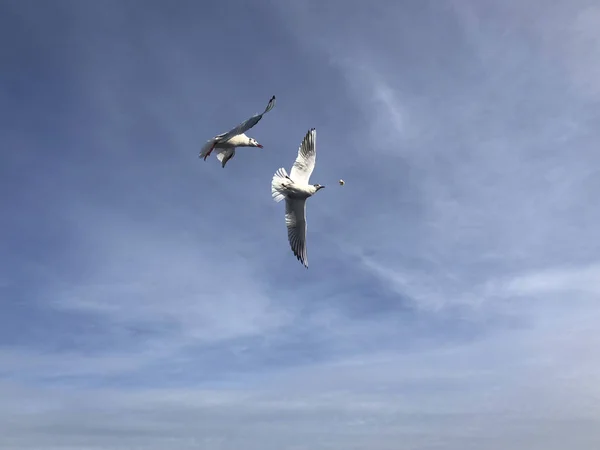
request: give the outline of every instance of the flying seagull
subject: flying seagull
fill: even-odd
[[[292,251],[299,261],[308,269],[306,242],[306,200],[325,186],[318,184],[309,184],[309,179],[314,169],[316,157],[316,131],[313,127],[306,134],[299,148],[297,157],[289,175],[284,168],[278,169],[272,179],[272,196],[275,202],[286,201],[285,218],[288,234],[288,238]]]
[[[199,156],[205,160],[215,150],[217,159],[222,163],[223,169],[226,164],[235,154],[236,147],[253,147],[264,148],[256,140],[245,135],[245,132],[252,128],[260,121],[264,114],[270,111],[275,105],[275,95],[270,100],[263,113],[254,115],[228,132],[220,134],[207,141],[202,148]]]

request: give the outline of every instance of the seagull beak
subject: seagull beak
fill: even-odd
[[[263,145],[259,144],[257,144],[257,147],[262,149],[263,147]]]

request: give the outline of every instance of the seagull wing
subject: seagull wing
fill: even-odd
[[[222,163],[222,167],[225,168],[226,163],[232,158],[235,156],[235,148],[228,148],[220,149],[222,148],[218,148],[216,149],[215,150],[217,159]]]
[[[306,199],[300,199],[286,198],[286,208],[285,217],[288,234],[288,238],[292,251],[299,261],[308,269],[307,251],[306,248],[306,220],[305,216],[306,208]]]
[[[218,136],[220,142],[225,142],[230,139],[234,136],[239,135],[245,132],[253,127],[261,120],[263,115],[270,111],[275,105],[275,95],[270,100],[268,104],[263,113],[254,115],[250,118],[240,124],[228,132]]]
[[[306,134],[299,148],[297,157],[290,172],[290,176],[295,183],[302,184],[308,184],[311,175],[314,169],[316,158],[316,131],[313,127]]]

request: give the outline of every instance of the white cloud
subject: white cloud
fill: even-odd
[[[175,444],[180,448],[214,448],[217,442],[224,449],[235,448],[244,441],[247,449],[291,449],[300,444],[319,449],[371,444],[383,449],[394,448],[400,438],[408,449],[434,445],[438,438],[449,447],[478,448],[477,443],[496,434],[505,435],[499,442],[510,442],[515,448],[561,448],[553,442],[562,437],[557,429],[548,431],[548,423],[569,424],[574,420],[598,423],[598,404],[588,401],[580,386],[597,378],[598,374],[585,366],[567,383],[558,383],[557,365],[544,362],[554,354],[555,342],[544,345],[532,328],[509,336],[493,336],[480,342],[400,355],[392,353],[357,356],[350,360],[270,373],[254,379],[251,385],[233,389],[189,386],[179,389],[144,388],[78,389],[28,387],[3,383],[0,388],[5,401],[0,409],[0,444],[32,448],[43,442],[45,447],[86,444],[89,448],[138,448],[161,449]],[[588,439],[599,439],[600,435],[587,432]],[[559,384],[563,391],[554,390]]]
[[[81,261],[85,268],[83,277],[58,283],[45,293],[46,303],[63,310],[92,314],[122,326],[147,324],[172,331],[181,339],[206,343],[260,334],[283,325],[291,319],[289,313],[269,297],[266,284],[256,275],[257,268],[248,265],[246,259],[234,251],[245,244],[235,241],[219,242],[175,232],[166,234],[161,230],[107,211],[88,210],[77,210],[74,216],[85,217],[72,231],[76,239],[86,243],[89,259]]]
[[[12,379],[17,375],[22,379],[50,379],[66,377],[99,376],[106,376],[117,375],[138,370],[148,363],[160,356],[156,349],[132,351],[115,350],[105,351],[101,354],[90,355],[79,351],[44,352],[19,348],[0,348],[0,360],[2,360],[2,367],[0,373]]]
[[[600,300],[600,264],[593,264],[588,266],[578,267],[566,267],[546,269],[542,271],[525,274],[514,278],[508,282],[506,288],[507,292],[516,295],[525,296],[529,295],[534,296],[553,294],[574,296],[591,295],[596,299]]]
[[[377,69],[377,62],[358,53],[353,53],[342,55],[337,52],[329,56],[331,63],[340,69],[340,72],[348,86],[348,91],[352,96],[363,113],[367,129],[354,134],[356,138],[370,142],[370,151],[374,153],[383,153],[387,155],[398,156],[415,150],[410,146],[401,144],[417,134],[416,124],[410,122],[408,113],[399,100],[399,92],[392,87],[383,77],[382,72]],[[365,139],[365,131],[367,131],[369,138]]]
[[[571,2],[561,1],[552,2],[532,1],[524,3],[492,2],[453,2],[453,8],[465,29],[472,38],[472,45],[477,48],[483,61],[497,56],[486,51],[485,45],[487,24],[497,19],[496,25],[497,31],[506,35],[517,34],[531,38],[528,44],[536,46],[537,51],[543,52],[557,68],[565,69],[573,88],[573,93],[577,92],[584,98],[592,98],[597,99],[600,94],[600,66],[597,62],[600,58],[600,38],[596,31],[600,25],[600,8],[592,2],[585,0],[576,0]]]

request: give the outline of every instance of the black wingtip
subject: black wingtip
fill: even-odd
[[[276,98],[274,94],[269,101],[265,110],[263,113],[264,114],[274,108],[276,100]]]

